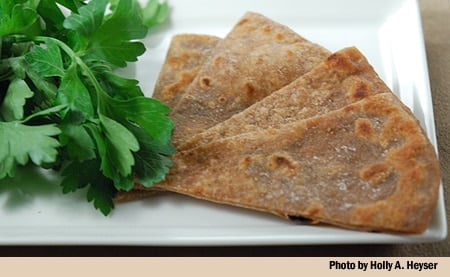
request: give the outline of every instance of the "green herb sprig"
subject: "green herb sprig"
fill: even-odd
[[[161,24],[167,19],[169,12],[168,3],[151,0],[142,8],[137,0],[93,0],[89,1],[73,0],[0,0],[0,179],[14,177],[16,168],[31,163],[41,167],[59,170],[63,178],[61,184],[64,194],[87,187],[87,199],[106,216],[114,208],[113,199],[118,191],[132,189],[136,176],[144,186],[150,187],[156,182],[163,180],[171,165],[170,155],[175,151],[170,141],[173,123],[167,116],[169,108],[157,100],[145,97],[136,80],[125,78],[116,74],[114,70],[136,61],[146,50],[140,39],[146,37],[148,29]]]

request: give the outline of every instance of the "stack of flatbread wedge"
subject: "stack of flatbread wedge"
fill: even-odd
[[[180,35],[174,37],[153,95],[172,107],[171,116],[175,121],[174,143],[178,151],[172,156],[173,166],[165,181],[155,185],[156,189],[171,191],[210,201],[272,213],[287,218],[303,218],[353,229],[411,233],[422,233],[428,226],[437,201],[440,179],[439,163],[434,148],[411,111],[397,98],[379,77],[362,53],[352,46],[333,53],[305,39],[286,27],[258,14],[250,12],[244,15],[224,39],[201,35]],[[125,194],[122,198],[137,198],[152,191],[138,185],[135,190]]]

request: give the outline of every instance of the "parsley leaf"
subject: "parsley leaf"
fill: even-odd
[[[0,36],[8,35],[15,33],[27,33],[33,26],[38,20],[38,16],[36,11],[28,7],[24,4],[14,4],[13,5],[14,1],[2,1],[0,5],[0,9],[2,16],[0,19]]]
[[[116,99],[126,99],[143,96],[143,92],[139,86],[139,81],[132,79],[128,79],[117,75],[112,72],[108,71],[103,71],[95,75],[99,81],[105,91],[112,97]]]
[[[95,143],[93,139],[89,134],[88,129],[83,123],[85,119],[84,115],[79,112],[73,111],[67,113],[64,119],[59,126],[62,132],[59,137],[59,139],[63,147],[62,150],[62,155],[66,156],[66,159],[81,162],[97,158],[95,150]]]
[[[106,5],[108,4],[108,0],[97,0],[95,1],[91,1],[86,5],[78,9],[78,13],[74,13],[67,18],[65,20],[63,24],[64,28],[75,30],[80,34],[84,36],[90,36],[102,23],[105,11]]]
[[[81,112],[88,116],[94,116],[94,108],[89,91],[83,82],[80,78],[76,66],[71,66],[65,73],[61,80],[61,81],[56,100],[56,103],[61,104],[66,104],[72,110],[80,111]]]
[[[101,167],[106,176],[115,176],[116,171],[123,176],[127,176],[131,174],[131,168],[134,164],[134,156],[131,154],[139,149],[139,144],[134,136],[127,128],[115,121],[105,116],[100,115],[100,120],[103,132],[105,136],[104,138],[106,151],[105,154],[106,158],[102,160],[102,164]]]
[[[137,124],[153,137],[156,141],[164,144],[170,139],[173,126],[172,120],[165,116],[169,111],[169,107],[154,99],[141,96],[142,97],[137,97],[126,100],[121,100],[109,97],[108,96],[105,105],[107,110],[106,113],[117,120],[125,120]]]
[[[117,191],[113,185],[111,180],[107,178],[95,169],[99,167],[99,161],[94,159],[95,160],[89,160],[82,162],[78,162],[74,161],[65,167],[62,174],[65,177],[60,185],[63,187],[63,193],[69,193],[87,187],[88,189],[86,197],[88,202],[93,202],[95,208],[99,209],[104,215],[108,215],[114,207],[114,203],[112,200]]]
[[[104,215],[108,215],[114,207],[113,198],[118,191],[111,185],[111,181],[102,177],[103,176],[97,176],[102,179],[94,183],[94,182],[91,183],[87,193],[87,199],[89,202],[93,202],[95,208],[99,209]]]
[[[0,142],[0,178],[13,177],[16,167],[30,163],[43,167],[61,171],[62,179],[61,186],[64,193],[86,188],[86,199],[104,214],[109,214],[114,207],[112,198],[120,190],[130,190],[134,185],[134,178],[138,176],[146,187],[163,179],[171,164],[170,156],[175,152],[170,142],[173,123],[167,116],[169,108],[156,100],[145,97],[137,81],[119,76],[114,70],[138,59],[146,49],[140,40],[146,36],[149,28],[163,23],[169,15],[167,3],[151,0],[143,9],[137,0],[21,0],[17,1],[0,1]]]
[[[140,149],[135,154],[136,163],[134,167],[134,171],[141,184],[146,187],[150,187],[155,183],[164,180],[165,175],[169,172],[169,168],[172,166],[172,162],[168,156],[172,155],[175,151],[174,147],[169,143],[164,144],[156,142],[154,138],[140,128],[139,128],[134,125],[128,126],[140,143]]]
[[[145,52],[145,46],[140,42],[133,40],[144,38],[148,32],[148,28],[142,23],[141,9],[138,2],[134,1],[129,1],[119,0],[114,7],[112,13],[105,17],[102,24],[86,30],[79,31],[73,23],[72,17],[67,18],[65,22],[65,26],[77,31],[79,35],[85,37],[89,42],[85,50],[87,59],[98,59],[106,61],[113,66],[124,67],[130,62],[137,61],[137,57],[141,55]],[[80,11],[76,18],[80,21],[96,22],[94,12],[90,13],[81,13]],[[92,8],[90,10],[98,11]]]
[[[143,21],[146,26],[150,28],[161,24],[165,22],[167,19],[169,15],[169,6],[167,2],[164,2],[160,3],[159,0],[150,0],[147,4],[142,10]]]
[[[45,43],[46,47],[45,49],[39,46],[35,46],[32,51],[25,55],[25,59],[28,64],[32,70],[44,77],[49,77],[53,76],[64,77],[65,73],[63,66],[62,58],[60,49],[56,43],[52,40],[46,40]]]
[[[53,124],[36,126],[30,126],[14,121],[10,122],[0,122],[0,141],[2,142],[0,145],[0,178],[4,178],[6,176],[14,176],[14,173],[16,164],[23,165],[27,164],[30,158],[36,166],[54,162],[58,153],[57,148],[61,145],[53,136],[60,134],[60,129]],[[28,140],[33,137],[33,144]]]
[[[11,81],[11,82],[6,92],[6,95],[0,107],[0,113],[4,120],[7,121],[19,120],[23,118],[24,114],[23,108],[25,104],[26,99],[32,97],[34,93],[30,89],[24,80],[20,79],[15,79]]]

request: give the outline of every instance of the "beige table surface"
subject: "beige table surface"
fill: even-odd
[[[116,247],[44,247],[0,247],[0,255],[7,256],[107,256],[450,256],[450,238],[437,243],[397,245],[343,245],[321,246],[295,246],[251,247]],[[439,154],[441,163],[442,177],[445,194],[447,221],[450,213],[450,85],[450,0],[419,0],[423,27],[433,101]]]

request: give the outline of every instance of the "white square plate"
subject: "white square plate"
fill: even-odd
[[[42,172],[27,168],[18,173],[16,179],[0,181],[0,244],[65,245],[93,244],[100,245],[236,245],[378,243],[412,243],[437,241],[446,238],[447,229],[442,185],[433,219],[425,233],[418,235],[398,235],[352,231],[334,227],[305,225],[291,222],[269,215],[237,208],[200,201],[179,195],[161,195],[136,202],[118,205],[110,216],[105,217],[86,202],[84,192],[63,196],[57,183],[58,177],[49,172]],[[152,32],[145,41],[148,49],[136,66],[129,68],[126,73],[139,80],[143,89],[150,95],[162,64],[172,36],[178,33],[197,33],[224,36],[247,10],[258,12],[293,29],[303,36],[333,51],[350,46],[356,46],[364,53],[381,77],[413,111],[426,131],[432,143],[436,146],[436,140],[432,104],[420,18],[416,0],[381,0],[377,1],[343,0],[339,1],[327,0],[241,0],[237,1],[181,0],[169,0],[172,10],[170,23]]]

